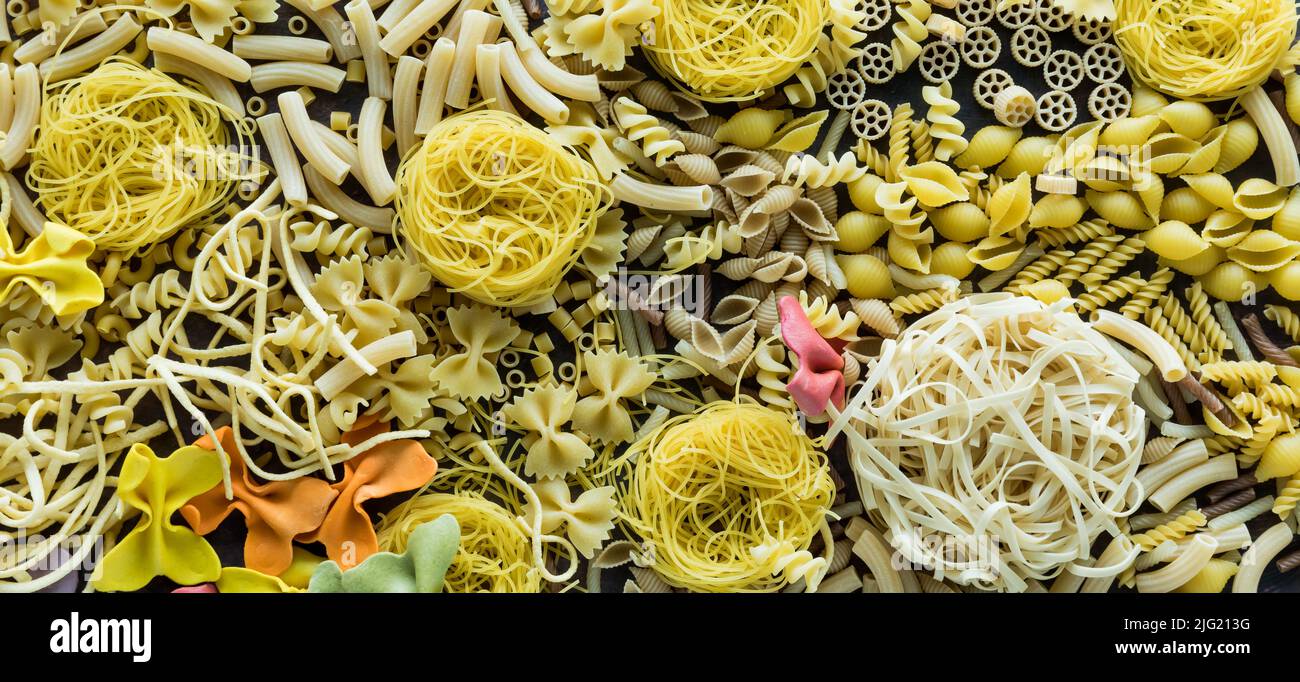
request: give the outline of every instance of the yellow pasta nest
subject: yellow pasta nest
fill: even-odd
[[[527,306],[548,297],[593,238],[597,220],[609,207],[613,199],[593,166],[517,116],[499,111],[481,110],[450,117],[432,128],[421,146],[408,156],[398,168],[396,205],[400,231],[411,248],[442,283],[481,302],[499,306]]]
[[[26,179],[48,219],[67,225],[93,239],[97,249],[136,255],[181,229],[207,220],[226,207],[242,181],[258,177],[263,170],[248,153],[252,148],[250,125],[225,106],[161,73],[123,57],[112,57],[91,72],[53,85],[44,100]]]
[[[673,418],[633,445],[625,457],[632,469],[628,488],[620,502],[631,529],[654,548],[655,570],[671,585],[707,592],[770,592],[802,576],[812,584],[825,571],[823,558],[814,558],[806,551],[815,534],[825,527],[825,519],[835,493],[827,458],[797,426],[788,413],[753,403],[720,401],[708,404],[695,413]]]
[[[1218,0],[1116,0],[1115,39],[1132,74],[1142,81],[1164,92],[1184,99],[1206,101],[1237,97],[1257,87],[1283,59],[1295,36],[1297,15],[1294,0],[1235,0],[1229,3]]]
[[[642,46],[655,66],[666,78],[710,101],[742,101],[760,97],[789,78],[812,57],[830,13],[828,0],[655,0],[662,13],[655,21],[653,33],[644,35]]]
[[[407,539],[415,528],[444,514],[452,514],[457,520],[461,529],[460,545],[445,576],[444,591],[454,593],[494,592],[505,593],[532,593],[540,590],[541,576],[533,567],[530,539],[523,528],[506,509],[474,492],[462,491],[454,494],[425,492],[416,496],[396,507],[384,517],[377,530],[381,550],[401,553],[405,550]]]

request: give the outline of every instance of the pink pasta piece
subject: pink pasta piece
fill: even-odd
[[[782,338],[786,345],[799,359],[799,367],[787,385],[788,392],[802,411],[816,417],[824,412],[828,401],[842,409],[844,403],[845,389],[842,370],[844,363],[839,351],[812,326],[798,300],[787,295],[778,302]]]
[[[171,593],[217,593],[218,591],[216,587],[213,583],[202,583],[202,584],[191,586],[185,586],[174,589]]]

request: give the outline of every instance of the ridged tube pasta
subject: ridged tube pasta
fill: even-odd
[[[552,124],[566,124],[570,114],[569,107],[540,84],[529,72],[521,60],[512,42],[503,42],[499,43],[501,74],[506,83],[526,107],[540,115],[543,119]]]
[[[248,62],[227,51],[194,36],[171,29],[151,27],[146,38],[149,49],[187,59],[230,79],[237,82],[248,82],[252,74],[252,67]]]
[[[1194,537],[1188,549],[1164,567],[1138,575],[1136,585],[1139,592],[1158,593],[1170,592],[1189,582],[1209,564],[1218,548],[1218,541],[1208,535],[1202,534]]]

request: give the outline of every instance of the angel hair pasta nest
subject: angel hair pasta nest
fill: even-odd
[[[1114,37],[1130,70],[1138,79],[1162,91],[1185,99],[1205,101],[1237,97],[1255,88],[1266,79],[1272,69],[1278,68],[1295,38],[1297,17],[1295,0],[1117,0]]]
[[[1102,335],[1059,302],[1050,307],[1026,297],[989,293],[949,304],[909,326],[899,339],[884,341],[881,354],[869,363],[861,390],[851,399],[834,426],[846,432],[851,461],[868,516],[904,560],[937,577],[986,589],[1023,591],[1028,579],[1049,579],[1086,560],[1099,533],[1121,534],[1117,520],[1132,513],[1142,500],[1141,486],[1135,478],[1146,433],[1145,412],[1131,400],[1139,375]]]
[[[134,255],[169,237],[179,229],[210,219],[232,199],[241,181],[258,178],[264,169],[252,159],[251,126],[223,104],[127,57],[112,57],[89,73],[59,83],[44,99],[27,180],[46,216],[91,237],[97,249]]]
[[[663,75],[709,101],[739,101],[757,98],[788,79],[812,57],[830,13],[828,0],[655,0],[662,13],[654,20],[653,31],[644,34],[642,45],[650,60]]]
[[[526,306],[548,298],[594,236],[597,219],[608,209],[613,199],[593,166],[514,114],[482,109],[449,117],[432,128],[421,146],[402,163],[397,172],[397,212],[401,232],[422,261],[442,283],[481,302],[501,306]]]
[[[634,444],[623,458],[632,468],[627,493],[622,497],[623,513],[632,529],[653,548],[656,572],[670,584],[705,592],[756,592],[776,590],[802,576],[813,587],[826,570],[825,558],[814,558],[807,549],[817,532],[827,533],[826,516],[836,492],[827,459],[786,412],[747,402],[718,401],[708,404],[695,413],[676,417]]]

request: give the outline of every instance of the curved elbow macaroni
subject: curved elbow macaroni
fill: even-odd
[[[147,45],[153,51],[174,55],[191,61],[235,82],[248,82],[252,75],[252,67],[248,62],[232,53],[204,41],[200,38],[171,29],[151,27],[147,33]]]
[[[1162,568],[1137,575],[1137,588],[1139,592],[1160,593],[1170,592],[1191,580],[1210,562],[1218,548],[1218,542],[1214,538],[1204,534],[1199,534],[1194,537],[1187,549],[1171,562]]]
[[[14,73],[14,89],[16,106],[12,120],[3,143],[0,143],[0,168],[10,170],[16,167],[26,155],[33,139],[39,117],[42,100],[41,79],[36,66],[27,64],[17,68]]]
[[[409,56],[403,56],[398,59],[394,75],[393,98],[393,123],[399,158],[403,157],[416,143],[416,135],[415,128],[418,108],[417,89],[424,64],[420,60]]]
[[[163,72],[176,74],[194,81],[207,91],[213,99],[230,108],[235,115],[242,118],[246,113],[245,103],[231,80],[197,64],[173,55],[154,54],[155,68]]]
[[[286,201],[295,206],[306,204],[308,199],[301,168],[280,114],[275,113],[262,116],[255,120],[265,142],[277,175],[281,184],[281,189]]]
[[[358,163],[360,172],[369,179],[373,185],[372,200],[380,207],[392,202],[396,191],[396,186],[384,160],[382,139],[384,115],[386,110],[386,101],[376,97],[369,97],[364,102],[358,122]]]
[[[1283,522],[1271,527],[1259,536],[1242,556],[1241,567],[1233,582],[1232,592],[1237,593],[1257,592],[1260,578],[1269,564],[1292,540],[1292,530]]]
[[[1142,352],[1155,363],[1166,381],[1176,382],[1187,375],[1187,367],[1173,347],[1157,333],[1141,323],[1106,310],[1099,310],[1092,314],[1092,325],[1101,332],[1130,344]]]
[[[415,126],[416,135],[423,136],[437,123],[442,119],[449,76],[456,49],[455,42],[443,36],[435,42],[426,60],[424,78]]]
[[[283,121],[295,145],[311,165],[325,177],[335,184],[341,183],[349,170],[348,164],[325,145],[315,131],[301,95],[296,91],[288,91],[280,94],[277,99]]]
[[[487,41],[489,33],[498,19],[482,11],[472,10],[465,14],[456,39],[456,49],[450,72],[445,99],[447,104],[453,108],[464,109],[469,105],[469,97],[475,74],[477,47]]]
[[[364,0],[352,0],[344,6],[344,11],[351,24],[351,29],[361,53],[365,68],[367,88],[370,96],[386,100],[392,98],[392,75],[389,67],[388,56],[381,47],[378,27],[371,6]]]
[[[51,81],[60,80],[85,70],[125,47],[142,29],[129,12],[119,18],[104,32],[62,53],[43,61],[40,65],[41,75]],[[201,39],[193,38],[198,42],[206,45]],[[154,49],[151,43],[149,48]]]
[[[645,208],[662,211],[691,213],[708,211],[713,204],[713,189],[707,185],[678,187],[648,183],[634,178],[624,173],[618,173],[608,185],[616,198]]]
[[[401,57],[409,47],[448,13],[458,0],[422,0],[415,8],[392,27],[379,43],[384,52],[394,57]]]
[[[480,96],[488,108],[494,109],[514,115],[518,115],[508,94],[501,76],[500,49],[497,44],[481,44],[476,47],[475,64],[475,70]]]
[[[527,69],[512,43],[503,42],[498,44],[500,51],[500,69],[506,83],[526,107],[540,115],[547,123],[559,125],[565,124],[569,118],[569,107],[538,82]]]

